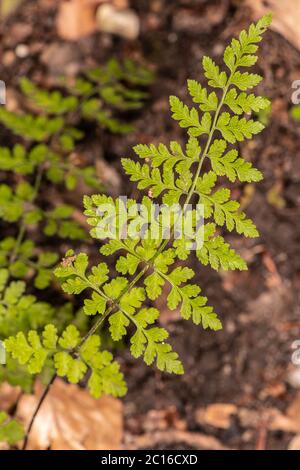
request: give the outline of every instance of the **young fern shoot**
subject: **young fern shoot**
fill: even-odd
[[[52,360],[58,376],[66,377],[70,382],[79,382],[89,370],[88,386],[93,396],[98,397],[107,392],[120,397],[127,391],[124,380],[110,353],[100,351],[99,326],[107,322],[112,339],[116,342],[130,333],[130,352],[136,358],[142,357],[147,365],[155,364],[159,370],[182,375],[184,369],[178,355],[167,341],[168,332],[159,325],[159,311],[150,304],[162,294],[164,285],[168,288],[167,303],[169,310],[179,309],[183,319],[216,331],[222,328],[221,322],[198,285],[190,281],[196,273],[184,263],[192,253],[189,239],[175,237],[176,227],[173,219],[169,238],[152,238],[149,229],[144,237],[130,236],[130,230],[137,221],[129,215],[129,234],[124,238],[118,229],[100,249],[100,253],[110,259],[115,253],[119,254],[115,267],[120,275],[114,278],[110,274],[108,264],[103,262],[90,268],[87,254],[69,252],[54,274],[62,280],[62,290],[71,295],[90,293],[84,301],[84,313],[95,318],[92,328],[82,340],[73,326],[69,326],[58,340],[54,326],[48,325],[40,337],[36,331],[30,332],[27,337],[22,333],[5,341],[6,349],[34,374],[41,371],[46,360]],[[264,176],[240,155],[233,145],[263,131],[264,126],[259,122],[243,116],[269,107],[268,99],[247,92],[260,83],[262,77],[246,70],[256,63],[258,45],[271,21],[271,15],[267,15],[244,31],[224,50],[224,71],[210,57],[204,57],[202,62],[208,88],[193,80],[188,80],[188,90],[195,105],[192,109],[175,96],[170,96],[171,117],[187,130],[187,143],[184,149],[178,142],[171,142],[169,147],[162,145],[138,145],[133,149],[142,162],[126,158],[122,159],[123,168],[138,189],[150,191],[142,199],[143,206],[150,212],[154,199],[161,198],[167,208],[177,203],[182,207],[195,199],[203,205],[205,223],[203,244],[195,251],[199,262],[216,270],[247,269],[246,263],[219,234],[218,226],[248,237],[258,237],[258,232],[253,222],[241,211],[239,202],[231,198],[230,190],[226,187],[216,187],[218,177],[226,177],[229,181],[258,182]],[[91,237],[99,239],[99,225],[103,224],[104,214],[97,209],[104,204],[113,206],[116,214],[134,214],[138,202],[130,199],[115,200],[105,195],[93,195],[84,197],[85,214],[91,227]],[[203,172],[204,159],[210,164],[210,171]]]

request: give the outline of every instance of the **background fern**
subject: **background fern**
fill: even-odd
[[[58,90],[51,91],[42,89],[26,78],[21,79],[20,88],[27,113],[16,113],[0,107],[0,122],[10,134],[17,136],[17,142],[12,148],[0,146],[0,169],[7,183],[0,183],[0,218],[2,231],[8,235],[0,240],[0,341],[20,331],[26,333],[32,329],[40,331],[50,322],[54,324],[60,334],[72,321],[82,334],[88,330],[88,320],[81,309],[74,309],[73,304],[59,299],[60,305],[39,300],[39,291],[50,287],[53,277],[53,269],[62,254],[60,247],[65,240],[79,243],[87,239],[87,232],[74,217],[76,207],[70,204],[52,203],[52,197],[47,197],[49,187],[55,185],[58,191],[63,186],[72,193],[82,185],[87,190],[104,189],[96,173],[95,166],[79,162],[74,156],[84,141],[85,121],[92,122],[104,132],[124,133],[132,130],[132,126],[120,119],[122,112],[140,108],[144,103],[147,96],[145,89],[153,80],[153,75],[149,70],[130,61],[121,64],[113,59],[104,66],[89,70],[70,83],[64,77]],[[0,367],[0,381],[6,380],[14,385],[21,385],[26,392],[31,390],[32,378],[25,367],[8,357],[6,367]],[[46,362],[42,378],[47,382],[52,373],[51,361]],[[55,249],[51,248],[55,242]]]

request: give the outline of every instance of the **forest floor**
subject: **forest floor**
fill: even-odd
[[[262,46],[257,69],[266,77],[258,91],[272,100],[272,114],[261,117],[268,123],[266,130],[252,141],[241,145],[241,153],[252,161],[265,175],[264,181],[254,187],[247,185],[234,185],[234,195],[242,198],[244,208],[254,220],[261,234],[259,239],[247,240],[231,235],[226,237],[250,264],[247,272],[215,272],[195,262],[194,268],[201,288],[222,319],[224,329],[216,333],[205,331],[189,322],[180,321],[179,315],[163,310],[162,319],[171,333],[171,341],[184,363],[185,375],[177,377],[159,373],[132,359],[126,349],[117,353],[127,380],[129,391],[124,401],[125,432],[124,447],[176,449],[208,448],[263,449],[286,449],[298,428],[282,423],[284,417],[297,414],[300,434],[300,392],[291,383],[291,373],[296,370],[291,361],[292,343],[300,338],[300,211],[299,200],[300,164],[300,125],[289,116],[293,80],[300,78],[300,53],[277,33],[269,31]],[[135,132],[126,136],[106,136],[103,141],[95,140],[86,144],[101,151],[108,165],[121,174],[120,157],[132,154],[132,146],[138,143],[183,141],[184,133],[170,118],[167,96],[174,94],[186,99],[186,78],[201,79],[201,57],[208,54],[217,61],[221,59],[225,44],[244,27],[248,25],[252,13],[241,2],[226,0],[221,1],[165,0],[137,0],[130,3],[140,16],[142,29],[138,40],[129,42],[98,33],[74,43],[62,41],[54,32],[54,1],[26,1],[20,12],[10,17],[1,30],[0,52],[1,56],[0,75],[12,91],[17,85],[18,79],[24,75],[51,85],[54,76],[104,61],[113,56],[143,60],[156,71],[156,79],[150,91],[151,97],[145,108],[134,116]],[[19,57],[16,53],[24,43],[29,51],[27,57]],[[270,424],[273,415],[278,415],[277,424]],[[123,192],[128,187],[124,177]]]

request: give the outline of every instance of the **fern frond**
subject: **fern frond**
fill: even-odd
[[[62,129],[64,122],[61,117],[49,118],[45,116],[38,116],[36,117],[30,114],[26,114],[18,115],[5,109],[6,108],[0,107],[0,121],[5,127],[9,129],[15,134],[29,140],[40,142],[47,140],[52,135],[58,132]]]
[[[185,153],[178,142],[170,142],[170,151],[163,143],[156,146],[153,144],[149,145],[137,145],[134,149],[135,153],[141,158],[149,162],[154,169],[162,165],[163,165],[164,172],[172,171],[174,167],[178,174],[180,173],[189,171],[192,164],[198,161],[201,151],[197,138],[190,137],[186,146]]]
[[[247,94],[243,92],[239,94],[235,88],[231,88],[228,92],[224,100],[224,104],[228,106],[234,114],[240,115],[244,113],[249,114],[253,111],[257,113],[261,110],[267,109],[270,105],[270,101],[267,98],[254,95],[255,94]]]
[[[207,56],[202,61],[207,88],[195,80],[188,80],[188,90],[196,107],[190,107],[175,96],[170,97],[171,116],[188,133],[185,147],[176,142],[165,145],[138,145],[133,149],[143,163],[126,158],[122,160],[123,169],[140,190],[149,190],[148,196],[141,198],[144,213],[140,214],[137,200],[128,199],[124,202],[103,194],[84,197],[85,213],[93,238],[104,241],[99,252],[105,256],[117,255],[115,268],[120,275],[111,275],[106,263],[101,262],[91,268],[87,254],[69,252],[54,274],[61,279],[63,290],[70,295],[84,294],[84,315],[94,317],[93,327],[83,340],[74,326],[69,326],[60,336],[53,326],[47,326],[42,339],[35,330],[27,335],[21,332],[6,341],[9,353],[34,373],[41,371],[48,360],[52,360],[57,373],[72,382],[78,382],[90,373],[89,386],[95,397],[107,392],[118,396],[126,392],[117,364],[113,363],[110,353],[99,351],[99,337],[93,333],[106,321],[112,338],[115,342],[130,334],[130,349],[133,357],[142,357],[146,364],[155,364],[160,370],[178,374],[183,374],[183,367],[177,354],[166,341],[169,333],[158,325],[159,312],[149,304],[160,296],[166,285],[168,307],[173,310],[178,308],[183,319],[192,321],[197,325],[217,331],[223,326],[198,285],[190,283],[195,271],[177,261],[186,261],[191,254],[187,235],[180,239],[176,238],[176,217],[169,218],[169,237],[161,233],[155,238],[151,237],[151,229],[145,225],[143,215],[149,214],[154,199],[161,198],[167,213],[175,202],[181,208],[194,201],[204,205],[204,219],[209,220],[204,229],[203,246],[197,246],[196,253],[198,261],[215,269],[246,269],[246,263],[217,232],[216,225],[249,237],[258,237],[258,232],[253,222],[241,211],[239,202],[232,199],[229,188],[217,186],[218,176],[226,176],[230,181],[253,182],[262,180],[262,174],[247,161],[241,158],[232,144],[243,141],[262,131],[264,126],[254,118],[247,118],[242,115],[266,109],[269,104],[267,98],[245,93],[261,82],[261,76],[243,69],[256,64],[258,44],[272,19],[268,14],[233,40],[223,53],[226,70]],[[94,118],[111,130],[118,129],[119,123],[100,105],[104,102],[116,107],[137,106],[141,96],[122,86],[111,87],[121,80],[128,80],[131,67],[125,70],[112,60],[106,67],[91,71],[76,85],[78,96],[89,97],[81,111],[86,118]],[[128,216],[127,225],[122,222],[122,218],[108,222],[103,205],[111,206],[115,215],[121,215],[124,210]],[[64,180],[64,172],[53,163],[49,178]],[[91,97],[92,90],[101,84],[105,85],[104,90]],[[63,140],[65,150],[71,148],[72,142],[65,136]],[[13,202],[13,196],[5,187],[6,199]],[[144,73],[137,72],[136,81],[146,79]],[[211,169],[203,173],[203,163],[205,159]],[[133,228],[144,228],[144,233],[134,234]],[[105,222],[107,227],[100,236],[99,230]],[[22,151],[18,150],[17,160],[23,160]],[[193,230],[195,226],[195,208],[192,212]],[[162,225],[162,216],[155,221],[158,226]],[[6,153],[2,159],[8,166]],[[4,289],[7,282],[3,274]]]
[[[9,418],[6,412],[0,410],[0,442],[6,442],[10,445],[13,445],[22,440],[25,436],[25,432],[22,425],[17,420]]]
[[[189,128],[188,132],[190,136],[196,137],[200,136],[204,134],[209,134],[211,128],[212,120],[210,113],[205,112],[200,122],[198,112],[195,108],[189,109],[180,99],[175,96],[170,96],[170,106],[172,113],[172,118],[180,122],[179,123],[180,127],[185,128]]]
[[[84,310],[87,315],[104,314],[105,308],[108,303],[117,310],[109,316],[109,320],[111,337],[115,341],[119,341],[123,336],[127,334],[127,328],[131,322],[135,326],[137,330],[131,339],[132,349],[135,355],[141,350],[140,356],[143,352],[145,361],[149,361],[150,349],[153,350],[150,357],[153,357],[152,363],[156,357],[157,366],[163,370],[172,370],[181,371],[182,367],[177,359],[177,354],[173,352],[170,345],[163,346],[159,344],[159,335],[154,342],[152,330],[145,327],[155,322],[157,315],[153,310],[141,309],[142,305],[146,298],[145,291],[143,288],[133,288],[127,291],[128,280],[123,277],[114,278],[110,282],[106,282],[108,278],[108,269],[106,264],[102,263],[96,267],[92,267],[92,274],[86,273],[88,265],[88,259],[86,255],[82,253],[76,257],[75,261],[70,262],[67,266],[61,266],[56,269],[55,273],[57,277],[64,279],[62,287],[68,294],[78,294],[88,288],[93,290],[91,299],[85,299],[85,305]],[[170,253],[169,257],[157,261],[157,265],[164,270],[174,261],[174,256]],[[144,347],[142,348],[141,341],[143,337],[144,341]],[[162,334],[165,336],[166,332]]]
[[[255,135],[259,133],[263,130],[265,126],[261,123],[259,121],[255,121],[251,119],[247,120],[246,118],[240,118],[237,116],[230,116],[230,114],[224,111],[220,116],[217,122],[216,129],[220,131],[224,139],[230,143],[240,142],[246,139],[251,139]]]
[[[238,201],[230,200],[231,191],[227,188],[221,188],[212,193],[212,191],[216,182],[216,175],[212,171],[199,178],[196,189],[204,206],[204,217],[208,218],[212,216],[217,225],[222,226],[225,224],[227,228],[230,232],[235,229],[239,234],[243,234],[247,237],[258,237],[258,232],[253,222],[249,219],[247,219],[245,213],[239,211],[240,205]]]
[[[73,96],[63,97],[59,91],[49,92],[45,90],[39,88],[32,82],[28,78],[23,77],[20,82],[20,86],[23,93],[28,98],[39,108],[50,114],[64,114],[75,110],[78,105],[78,101],[77,97]]]
[[[197,250],[197,257],[201,263],[205,266],[209,264],[213,269],[217,270],[221,269],[226,270],[247,270],[247,265],[240,255],[233,250],[228,243],[226,243],[223,237],[219,235],[215,236],[216,226],[212,222],[205,225],[205,231],[203,247],[199,250]]]
[[[88,386],[92,395],[97,398],[106,393],[115,396],[123,396],[126,392],[126,386],[122,375],[119,371],[119,367],[117,363],[112,361],[112,355],[106,351],[100,351],[100,337],[96,335],[89,336],[82,347],[80,344],[80,336],[76,327],[72,325],[68,326],[59,339],[57,334],[57,330],[51,323],[45,327],[40,337],[35,330],[31,330],[26,337],[21,331],[16,336],[12,336],[5,340],[5,346],[8,353],[22,365],[26,365],[27,369],[30,374],[37,374],[41,372],[45,366],[46,360],[52,362],[58,376],[67,378],[70,383],[77,383],[82,380],[88,370],[92,373],[88,381]],[[77,357],[73,357],[73,350],[78,350]]]
[[[227,145],[226,140],[215,140],[211,146],[208,155],[209,159],[210,158],[212,169],[217,176],[225,176],[232,182],[238,180],[242,182],[260,182],[263,178],[262,173],[257,169],[253,167],[252,163],[246,161],[238,156],[238,151],[234,149],[230,150],[224,155]]]
[[[193,100],[193,102],[198,104],[201,111],[207,112],[216,111],[219,103],[217,95],[215,92],[208,93],[207,89],[201,86],[201,84],[195,80],[188,80],[188,89],[191,96]]]

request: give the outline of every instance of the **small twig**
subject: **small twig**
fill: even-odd
[[[19,232],[17,237],[15,246],[11,254],[9,261],[10,264],[14,263],[18,254],[19,249],[24,237],[26,231],[26,227],[24,223],[22,221]]]

